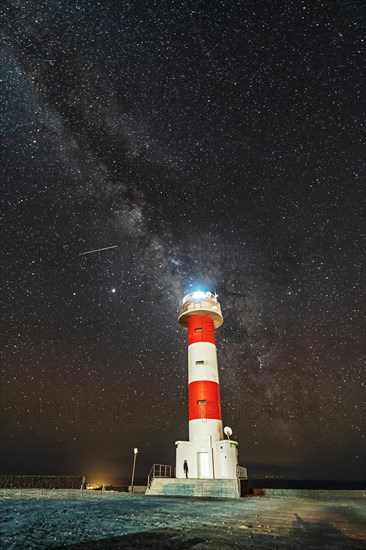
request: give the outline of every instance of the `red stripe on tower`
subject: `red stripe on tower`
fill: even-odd
[[[220,389],[218,383],[211,381],[202,380],[198,381],[192,382],[189,385],[189,420],[204,419],[210,419],[221,420]]]
[[[216,345],[214,326],[213,319],[205,315],[194,315],[188,319],[188,346],[197,342],[209,342]]]

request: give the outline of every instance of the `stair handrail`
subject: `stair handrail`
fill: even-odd
[[[239,465],[237,465],[237,478],[240,479],[247,479],[247,470],[246,468]]]
[[[170,478],[175,477],[175,468],[170,465],[158,464],[153,464],[148,475],[147,483],[147,487],[150,488],[152,482],[155,477],[160,478]]]

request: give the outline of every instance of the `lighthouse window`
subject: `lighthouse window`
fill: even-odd
[[[196,365],[203,365],[205,363],[204,360],[198,360],[197,362],[196,360]]]
[[[206,400],[199,400],[198,399],[197,404],[202,404],[200,405],[205,404],[206,404]]]

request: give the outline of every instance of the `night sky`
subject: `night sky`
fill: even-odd
[[[248,467],[249,477],[268,475],[308,479],[360,479],[365,477],[365,398],[363,314],[363,162],[361,152],[362,1],[232,1],[8,0],[3,3],[3,87],[2,268],[2,473],[33,474],[86,474],[100,478],[130,475],[134,447],[138,447],[137,477],[146,476],[152,463],[175,463],[175,441],[188,438],[187,383],[187,335],[176,322],[183,296],[196,289],[217,291],[225,320],[217,336],[223,419],[239,442],[240,463]],[[85,256],[80,253],[109,246],[117,247]]]

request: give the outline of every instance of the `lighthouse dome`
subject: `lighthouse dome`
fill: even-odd
[[[184,296],[181,310],[178,319],[181,326],[187,328],[189,318],[195,315],[205,315],[213,319],[215,328],[220,327],[223,323],[223,318],[220,305],[217,300],[217,295],[209,291],[195,291]]]

